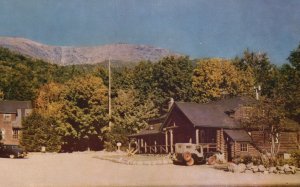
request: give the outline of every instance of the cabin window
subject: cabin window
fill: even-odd
[[[4,114],[3,117],[3,121],[6,122],[11,122],[11,114]]]
[[[14,139],[18,139],[19,137],[19,130],[17,129],[13,129],[13,137]]]
[[[240,144],[241,146],[241,151],[244,152],[248,152],[248,144],[244,143]]]

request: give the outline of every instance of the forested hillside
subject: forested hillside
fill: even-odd
[[[246,95],[254,97],[255,93],[254,86],[261,85],[261,99],[266,98],[274,102],[284,112],[284,116],[300,122],[300,88],[299,84],[300,76],[300,45],[297,49],[293,50],[288,58],[289,63],[278,67],[271,63],[266,53],[257,53],[247,50],[240,56],[233,59],[208,58],[204,59],[192,60],[188,57],[166,57],[155,63],[143,61],[134,66],[128,67],[112,67],[112,115],[110,119],[112,126],[108,128],[108,67],[100,65],[57,66],[40,60],[36,60],[13,53],[6,49],[0,48],[0,99],[15,100],[32,100],[35,105],[35,111],[32,116],[26,119],[24,125],[23,144],[30,150],[39,150],[41,145],[46,146],[49,150],[60,151],[84,150],[88,147],[92,149],[100,149],[104,147],[112,150],[118,140],[126,145],[126,135],[137,132],[146,126],[148,119],[159,116],[166,111],[164,107],[171,96],[175,101],[198,102],[207,102],[220,99],[225,96],[235,96]],[[51,130],[52,140],[42,134],[49,134]],[[38,141],[32,141],[38,137]]]

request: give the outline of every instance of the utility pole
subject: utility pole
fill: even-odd
[[[111,130],[111,125],[112,127],[111,122],[111,112],[112,114],[111,109],[111,67],[110,56],[109,59],[108,65],[109,75],[109,83],[108,87],[109,86],[108,90],[108,94],[109,108],[109,130]]]

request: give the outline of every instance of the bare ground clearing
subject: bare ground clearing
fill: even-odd
[[[300,173],[293,175],[265,174],[235,174],[214,169],[208,166],[204,165],[188,167],[172,165],[127,165],[99,159],[95,158],[105,153],[101,152],[83,152],[85,153],[41,154],[30,154],[29,158],[25,159],[12,159],[0,158],[1,171],[0,176],[0,186],[91,186],[202,186],[247,186],[276,185],[280,186],[285,185],[300,185]]]

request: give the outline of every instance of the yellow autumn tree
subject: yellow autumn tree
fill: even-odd
[[[206,102],[220,98],[224,94],[234,96],[243,94],[248,93],[253,87],[254,83],[254,79],[252,73],[250,69],[244,71],[240,71],[234,66],[230,60],[223,59],[217,58],[212,58],[208,59],[203,59],[198,62],[196,67],[194,70],[192,80],[192,85],[194,93],[194,98],[192,99],[196,102]]]
[[[39,89],[36,101],[35,102],[35,103],[37,110],[45,116],[51,117],[55,117],[58,113],[63,105],[63,101],[62,103],[60,97],[61,96],[63,89],[64,91],[64,86],[61,84],[52,82],[47,84],[46,84]]]

